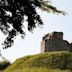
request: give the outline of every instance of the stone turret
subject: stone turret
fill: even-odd
[[[54,32],[46,34],[43,38],[43,40],[48,39],[59,39],[63,40],[63,33],[61,32]]]
[[[71,47],[72,49],[72,44],[69,44],[69,42],[65,40],[63,40],[63,33],[61,32],[51,32],[53,33],[49,33],[43,36],[45,37],[42,38],[41,47],[41,52],[45,52],[54,51],[71,51],[72,50]]]

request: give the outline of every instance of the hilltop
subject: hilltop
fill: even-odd
[[[64,51],[56,51],[54,52],[50,52],[39,54],[36,55],[23,57],[18,59],[5,70],[4,72],[72,72],[72,52]]]

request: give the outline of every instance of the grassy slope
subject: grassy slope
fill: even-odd
[[[49,53],[40,54],[32,56],[27,56],[16,60],[12,65],[7,68],[4,72],[72,72],[72,52],[47,52]]]

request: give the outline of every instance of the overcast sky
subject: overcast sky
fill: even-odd
[[[4,40],[6,37],[7,36],[4,36],[0,31],[0,46],[2,54],[3,57],[4,55],[4,57],[12,62],[16,59],[27,55],[37,54],[40,53],[40,48],[42,37],[46,34],[50,32],[57,31],[59,31],[60,33],[60,31],[64,33],[64,40],[66,40],[70,42],[71,44],[72,40],[72,0],[51,0],[53,1],[53,5],[57,6],[58,8],[67,12],[69,14],[65,16],[64,16],[60,14],[60,15],[49,13],[39,10],[38,11],[38,12],[40,15],[44,23],[43,28],[40,28],[34,29],[33,33],[31,33],[27,31],[26,32],[26,36],[24,40],[21,39],[20,36],[17,36],[16,40],[15,38],[15,43],[14,44],[11,48],[7,49],[4,49],[3,51],[1,44]]]

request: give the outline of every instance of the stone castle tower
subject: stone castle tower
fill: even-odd
[[[49,33],[45,35],[42,39],[41,46],[41,50],[42,54],[43,52],[56,51],[72,51],[72,43],[71,45],[68,41],[64,40],[63,39],[63,33],[61,32],[51,32],[53,33]]]

